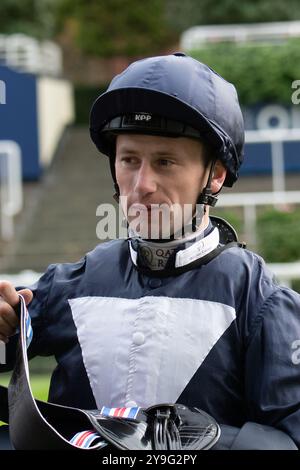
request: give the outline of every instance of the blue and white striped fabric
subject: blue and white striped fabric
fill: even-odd
[[[70,443],[78,447],[87,449],[90,448],[100,448],[105,446],[108,444],[103,440],[102,440],[98,433],[92,430],[85,430],[87,431],[83,431],[76,433],[70,441]]]
[[[87,430],[85,431],[81,431],[74,435],[70,441],[70,443],[78,447],[85,448],[99,448],[103,447],[107,444],[101,437],[98,433],[92,430]],[[141,407],[122,407],[116,408],[102,407],[99,415],[106,416],[124,418],[136,419],[138,413]]]
[[[102,407],[101,412],[102,415],[107,416],[114,417],[127,418],[136,419],[136,417],[140,409],[140,407],[127,407],[116,408]]]
[[[24,314],[25,327],[26,335],[26,342],[27,348],[28,348],[32,340],[33,334],[33,330],[31,324],[31,320],[25,301],[22,295],[19,295],[21,303],[21,309],[23,310]]]
[[[33,332],[31,324],[31,319],[28,311],[26,307],[25,313],[25,317],[26,333],[26,340],[27,348],[28,348],[32,340],[33,334]]]

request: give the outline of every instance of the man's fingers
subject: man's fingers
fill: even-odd
[[[23,289],[19,291],[16,291],[16,290],[12,284],[8,281],[0,281],[0,297],[10,305],[14,307],[16,307],[19,303],[19,294],[22,294],[25,300],[26,305],[27,305],[32,301],[33,295],[32,291],[29,289]]]
[[[32,301],[33,297],[33,292],[29,289],[23,289],[19,291],[18,290],[18,294],[21,294],[24,298],[26,305],[27,305]]]
[[[26,305],[30,303],[33,297],[33,293],[28,289],[23,289],[18,292],[10,282],[6,281],[0,281],[0,338],[6,343],[8,337],[14,334],[19,323],[19,319],[17,315],[18,308],[20,301],[19,293],[24,297]]]
[[[12,329],[6,322],[5,323],[1,317],[0,319],[0,325],[1,335],[7,337],[8,337],[14,334],[15,333],[15,329]]]
[[[8,281],[0,281],[0,295],[4,301],[5,301],[10,305],[12,306],[16,306],[19,302],[19,297],[17,292],[12,284]]]
[[[8,337],[14,334],[17,326],[18,324],[18,318],[15,313],[11,313],[10,316],[7,314],[2,314],[0,317],[0,330],[1,334]]]
[[[3,302],[0,302],[1,309],[0,314],[0,321],[1,319],[7,324],[8,324],[11,329],[15,329],[18,325],[19,323],[19,319],[14,309],[8,304],[2,301]]]
[[[6,324],[13,330],[17,327],[19,323],[19,319],[13,307],[11,306],[6,302],[2,300],[0,300],[0,320]],[[2,332],[0,328],[0,333]]]

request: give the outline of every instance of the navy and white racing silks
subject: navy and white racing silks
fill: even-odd
[[[32,288],[35,297],[29,307],[33,330],[33,338],[28,351],[29,357],[54,355],[58,364],[52,377],[48,401],[88,409],[107,407],[146,407],[160,403],[179,403],[200,408],[209,413],[220,423],[238,427],[249,421],[273,426],[287,433],[300,447],[300,295],[290,289],[277,284],[259,256],[237,246],[228,248],[207,263],[172,276],[162,276],[156,271],[154,276],[147,275],[134,264],[129,240],[114,240],[99,245],[77,263],[50,265],[47,271]],[[12,337],[7,348],[8,367],[13,367],[16,336]]]

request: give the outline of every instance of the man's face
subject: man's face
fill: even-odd
[[[203,154],[203,146],[198,140],[182,137],[176,138],[157,136],[130,134],[125,134],[117,136],[116,149],[116,177],[120,192],[122,207],[132,228],[136,229],[143,238],[168,238],[168,234],[176,233],[184,224],[190,219],[190,214],[194,211],[197,198],[206,183],[209,169],[205,168]],[[125,196],[126,198],[127,211],[125,207]],[[137,228],[137,221],[141,222]]]

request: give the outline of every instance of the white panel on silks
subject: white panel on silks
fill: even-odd
[[[224,304],[202,300],[150,296],[137,299],[106,297],[86,297],[70,299],[69,302],[76,327],[84,363],[98,408],[102,406],[116,407],[137,405],[144,407],[163,402],[175,402],[215,344],[228,328],[236,316],[233,308]]]

